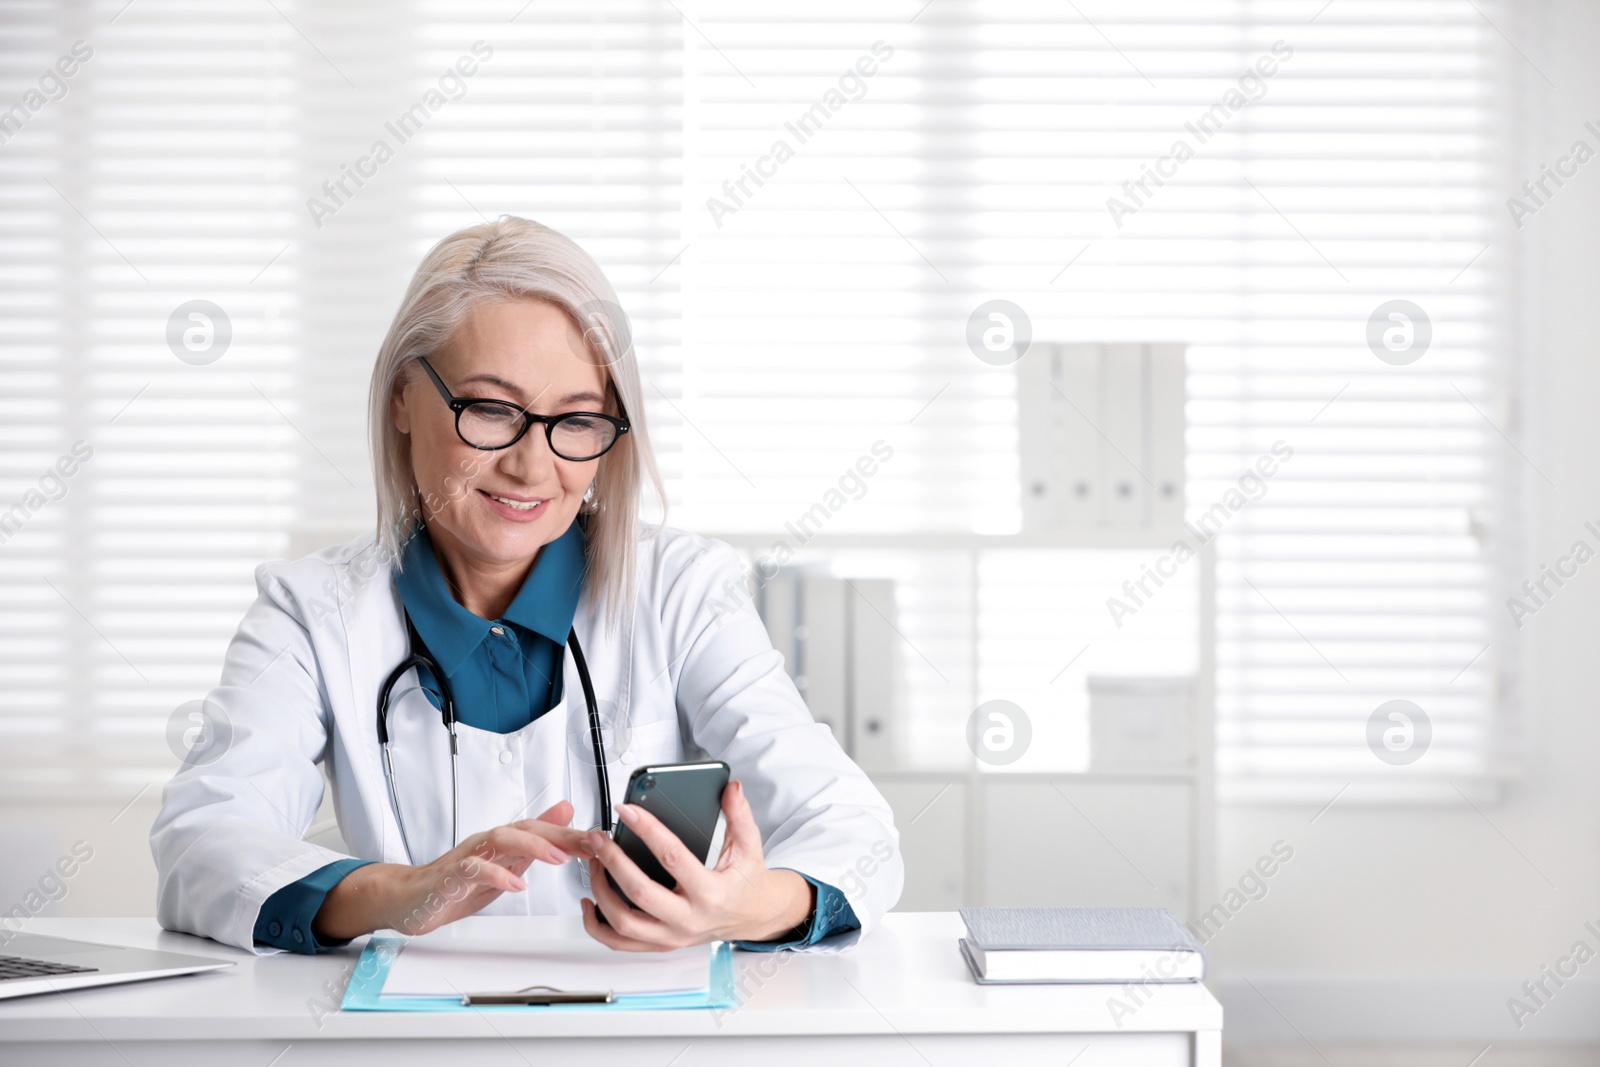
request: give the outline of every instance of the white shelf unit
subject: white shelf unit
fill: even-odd
[[[1214,658],[1215,560],[1211,542],[1199,548],[1197,640],[1198,648],[1190,765],[1182,768],[1095,770],[1084,772],[1017,772],[985,769],[975,757],[948,765],[863,765],[895,809],[908,871],[902,910],[938,910],[982,904],[1160,904],[1191,920],[1212,904],[1215,819]],[[1111,530],[1079,530],[1066,534],[818,534],[804,545],[809,554],[858,549],[981,552],[1016,549],[1167,549],[1171,535]],[[710,535],[752,555],[766,550],[776,538],[772,534],[724,533]]]

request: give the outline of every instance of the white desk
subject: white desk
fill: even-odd
[[[30,932],[234,959],[237,966],[221,972],[0,1001],[0,1064],[113,1065],[225,1064],[229,1067],[298,1067],[315,1064],[445,1067],[462,1062],[462,1046],[470,1042],[473,1066],[579,1064],[591,1067],[699,1067],[706,1064],[907,1067],[1037,1064],[1064,1067],[1083,1053],[1082,1067],[1220,1065],[1221,1006],[1201,984],[1144,987],[1145,1003],[1117,1026],[1107,1002],[1125,991],[1111,986],[980,986],[973,982],[955,944],[965,927],[955,913],[891,913],[877,933],[852,950],[832,955],[735,953],[741,1005],[728,1011],[581,1013],[531,1009],[527,1014],[331,1013],[362,943],[324,956],[253,956],[207,940],[161,931],[152,919],[41,919],[27,925]],[[578,929],[577,920],[475,917],[478,934],[529,936]]]

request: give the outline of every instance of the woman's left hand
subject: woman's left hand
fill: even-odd
[[[609,837],[597,830],[584,836],[594,900],[582,899],[584,928],[599,942],[623,951],[665,951],[715,940],[770,940],[796,927],[811,912],[813,888],[801,875],[791,870],[769,870],[765,864],[760,833],[739,781],[726,786],[721,803],[726,822],[724,847],[714,868],[706,868],[663,823],[637,805],[619,805],[619,817],[640,837],[677,884],[671,891],[647,876]],[[624,904],[605,878],[608,871],[635,907]],[[596,905],[609,925],[600,921]]]

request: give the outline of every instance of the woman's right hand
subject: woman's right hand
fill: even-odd
[[[502,894],[527,889],[521,876],[535,860],[558,865],[580,855],[583,832],[569,827],[574,811],[565,799],[534,818],[522,820],[471,835],[455,847],[426,865],[372,863],[348,873],[327,895],[313,922],[313,932],[319,940],[344,940],[382,929],[392,929],[414,937],[481,910]]]

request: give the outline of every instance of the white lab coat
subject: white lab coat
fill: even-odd
[[[252,940],[258,913],[269,895],[343,855],[303,839],[323,798],[325,768],[341,833],[353,857],[407,863],[382,767],[375,725],[378,688],[408,651],[401,606],[390,568],[369,536],[295,562],[266,563],[255,572],[259,594],[227,650],[221,683],[207,698],[220,713],[211,760],[186,762],[166,787],[150,839],[158,874],[158,916],[162,926],[264,953]],[[723,759],[742,783],[761,832],[768,866],[792,869],[843,890],[863,928],[826,946],[840,948],[872,930],[901,893],[904,872],[891,810],[879,792],[804,705],[748,596],[736,557],[728,545],[670,528],[640,540],[632,627],[611,629],[581,601],[574,620],[606,726],[619,729],[607,753],[613,802],[619,802],[633,766],[698,758]],[[563,798],[574,803],[576,827],[598,825],[597,792],[582,689],[569,652],[560,704],[521,730],[502,735],[460,724],[460,837],[539,813]],[[451,847],[449,742],[441,718],[408,674],[396,688],[389,720],[397,786],[416,863],[426,863]],[[534,864],[526,871],[527,891],[498,897],[482,914],[580,914],[584,863]]]

